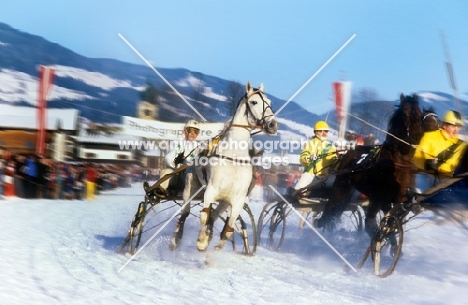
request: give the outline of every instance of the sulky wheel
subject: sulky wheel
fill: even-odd
[[[130,253],[131,255],[135,254],[139,246],[144,226],[144,221],[146,214],[146,202],[140,202],[138,209],[132,220],[130,228],[128,233],[119,250],[119,252],[124,253]]]
[[[286,207],[285,203],[281,202],[273,202],[264,206],[258,222],[258,238],[261,243],[265,245],[271,250],[278,251],[282,245],[284,241],[285,232],[286,228]]]
[[[374,275],[384,278],[391,274],[394,270],[401,253],[403,241],[403,227],[401,221],[396,217],[384,217],[379,227],[372,240],[370,249],[374,262]]]
[[[351,212],[350,219],[353,225],[357,231],[361,232],[363,228],[363,221],[364,211],[361,206],[356,206]]]
[[[233,245],[233,249],[236,250],[236,247],[240,245],[242,246],[242,253],[249,255],[254,255],[256,252],[256,248],[258,243],[257,234],[257,230],[254,217],[247,203],[245,202],[244,207],[239,216],[235,224],[234,230],[235,230],[232,241]]]

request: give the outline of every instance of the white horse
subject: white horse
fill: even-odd
[[[229,238],[233,235],[235,222],[243,208],[252,179],[253,166],[249,146],[252,130],[259,129],[270,135],[276,134],[278,127],[276,117],[271,107],[271,102],[263,92],[263,83],[258,89],[254,89],[249,82],[246,86],[246,93],[241,100],[234,116],[227,124],[220,136],[219,141],[208,154],[209,159],[206,168],[207,185],[204,195],[204,206],[200,214],[200,230],[197,243],[198,250],[205,251],[208,246],[212,233],[213,224],[217,217],[227,210],[228,214],[224,228],[221,233],[221,238],[217,248],[221,249]],[[219,203],[214,213],[211,216],[211,206],[215,202]],[[201,173],[197,171],[199,178]]]

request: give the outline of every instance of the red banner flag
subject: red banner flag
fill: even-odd
[[[346,114],[348,111],[350,99],[351,87],[351,82],[332,82],[335,98],[336,111],[339,125],[338,136],[343,138],[347,122],[347,118]]]
[[[38,96],[38,102],[37,106],[38,110],[37,115],[38,128],[36,148],[36,154],[40,155],[44,155],[45,145],[45,138],[47,126],[46,113],[47,105],[47,101],[46,99],[52,87],[54,76],[55,69],[48,67],[40,66],[39,71]]]

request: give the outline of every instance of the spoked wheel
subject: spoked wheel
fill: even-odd
[[[236,245],[242,245],[242,253],[249,255],[254,255],[256,252],[256,248],[258,243],[257,234],[257,230],[254,217],[247,203],[245,203],[243,209],[236,222],[234,227],[235,231],[233,237],[233,249],[236,250]]]
[[[141,201],[139,205],[137,211],[132,220],[130,228],[128,233],[120,248],[119,247],[119,252],[124,253],[130,253],[131,255],[135,254],[139,246],[144,226],[144,220],[146,216],[147,212],[147,207],[146,202]]]
[[[391,274],[394,270],[400,256],[403,242],[403,227],[401,221],[396,217],[386,217],[382,219],[379,229],[373,237],[370,248],[374,263],[374,275],[384,278]]]
[[[282,202],[273,202],[265,205],[259,218],[258,225],[258,238],[260,242],[265,245],[271,250],[278,251],[282,245],[284,241],[285,232],[286,228],[286,205]]]
[[[254,217],[247,203],[245,203],[243,208],[240,213],[234,225],[234,233],[230,239],[234,251],[236,251],[239,244],[242,248],[240,252],[246,255],[255,255],[258,242],[257,235],[257,229]],[[224,222],[224,226],[226,226],[229,219],[224,211],[220,216],[213,216],[213,212],[215,212],[217,208],[217,204],[212,204],[212,216],[214,220],[219,219]]]
[[[393,217],[382,217],[379,228],[375,233],[371,241],[371,242],[358,266],[358,270],[362,267],[370,255],[374,266],[374,274],[383,278],[391,274],[394,270],[401,253],[404,233],[401,221],[397,218],[392,216]]]

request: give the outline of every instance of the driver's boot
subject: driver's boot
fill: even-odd
[[[155,184],[154,184],[151,186],[150,187],[147,181],[144,181],[143,186],[144,189],[147,194],[149,194],[152,192],[158,197],[162,199],[168,198],[167,197],[166,190],[160,186],[155,186]]]

